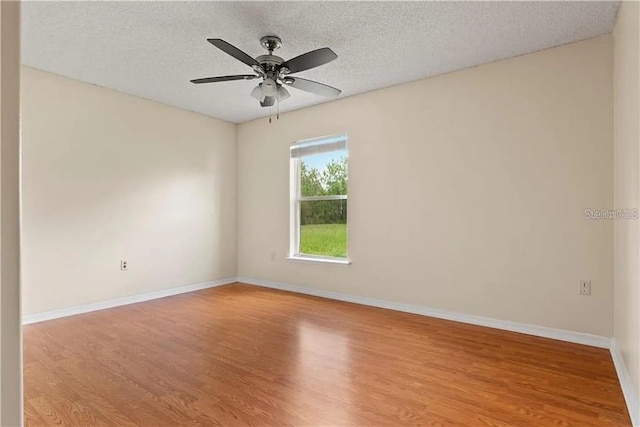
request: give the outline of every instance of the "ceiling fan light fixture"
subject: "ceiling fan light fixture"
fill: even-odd
[[[265,97],[263,94],[262,87],[261,89],[262,83],[260,83],[252,90],[251,95],[254,98],[261,102],[263,101]]]
[[[280,86],[282,85],[278,86],[277,91],[278,101],[283,101],[289,98],[290,96],[289,92],[282,86]]]
[[[262,94],[266,97],[272,97],[276,95],[277,89],[276,83],[273,79],[269,78],[265,78],[260,86],[262,90]]]

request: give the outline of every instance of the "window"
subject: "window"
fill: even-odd
[[[348,177],[347,170],[348,156],[346,135],[341,135],[296,142],[291,147],[291,218],[290,257],[296,259],[308,259],[342,263],[347,263],[347,187]]]

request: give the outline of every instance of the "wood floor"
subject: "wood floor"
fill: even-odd
[[[75,425],[111,425],[168,426],[172,425],[341,426],[433,425],[458,426],[536,426],[559,425],[592,426],[626,426],[630,423],[611,359],[606,350],[403,313],[238,284],[25,326],[24,330],[25,418],[26,426]]]

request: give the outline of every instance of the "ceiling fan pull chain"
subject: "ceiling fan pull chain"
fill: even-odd
[[[279,120],[279,98],[280,98],[277,94],[276,96],[276,120]]]
[[[273,123],[272,122],[272,109],[273,108],[269,107],[269,124]]]

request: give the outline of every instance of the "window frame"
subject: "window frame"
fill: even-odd
[[[342,264],[347,265],[351,264],[349,257],[349,241],[348,232],[349,214],[347,213],[346,223],[347,235],[347,244],[345,257],[339,257],[322,255],[306,254],[300,252],[300,232],[301,206],[302,202],[307,201],[344,200],[348,200],[349,186],[347,186],[347,194],[343,195],[313,196],[301,196],[301,169],[300,164],[304,156],[294,157],[290,155],[290,224],[289,255],[287,258],[293,260],[319,262],[333,264]],[[345,142],[345,149],[347,160],[347,180],[349,175],[348,158],[349,160],[348,139],[347,134],[340,134],[308,139],[294,142],[291,146],[295,146],[316,141],[320,142],[327,139],[344,138]],[[332,150],[326,152],[341,151],[343,150]]]

